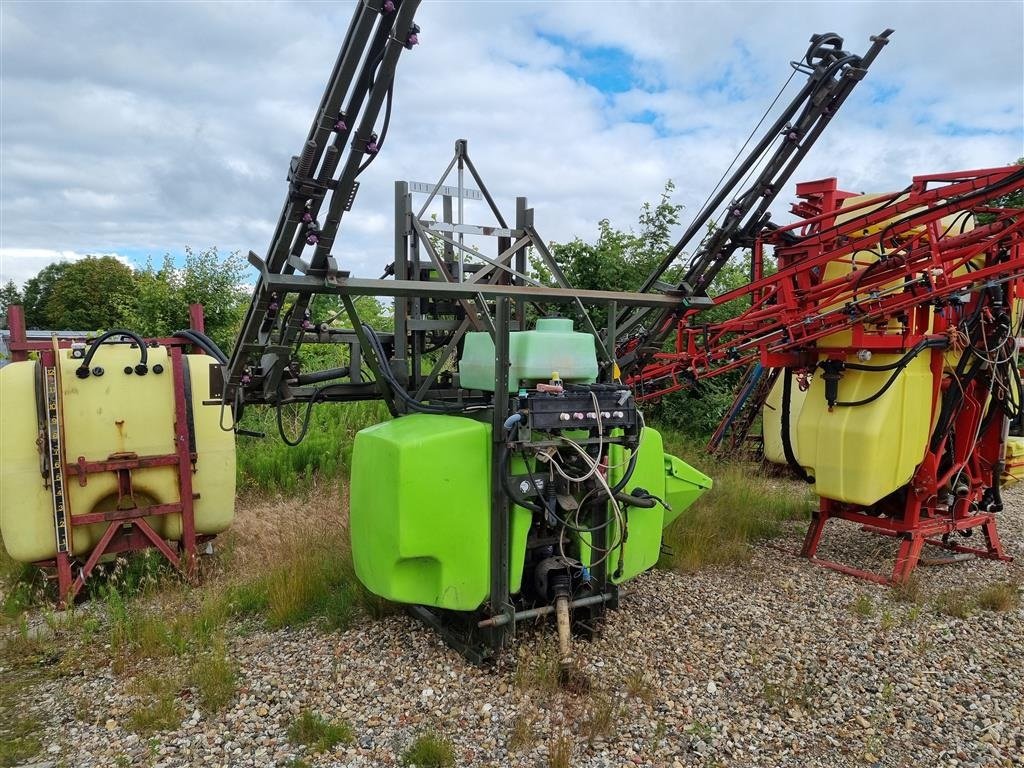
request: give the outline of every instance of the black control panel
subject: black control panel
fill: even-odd
[[[525,401],[520,400],[520,406],[528,411],[525,418],[526,426],[530,429],[545,431],[569,429],[588,429],[598,427],[599,419],[604,432],[615,427],[634,431],[638,424],[638,416],[631,390],[624,388],[603,387],[599,389],[573,389],[558,393],[537,392],[529,394]]]

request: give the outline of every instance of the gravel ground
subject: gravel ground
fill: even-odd
[[[632,582],[621,609],[610,614],[600,637],[576,648],[580,666],[592,682],[589,692],[553,691],[545,666],[529,659],[531,652],[552,647],[550,628],[521,628],[516,644],[493,669],[478,669],[444,646],[433,633],[403,614],[334,634],[309,630],[248,633],[230,641],[241,670],[239,695],[225,713],[211,720],[191,711],[176,731],[141,740],[125,726],[132,701],[129,687],[107,667],[92,676],[43,683],[26,699],[48,725],[42,761],[71,766],[285,766],[299,756],[312,766],[391,766],[418,734],[431,729],[454,742],[457,766],[547,766],[559,741],[573,752],[568,765],[590,768],[609,766],[1024,766],[1024,606],[1001,613],[976,610],[966,620],[941,614],[932,602],[940,592],[1024,577],[1022,566],[980,560],[920,569],[924,602],[899,603],[887,589],[814,566],[790,554],[799,544],[803,527],[794,527],[786,536],[756,550],[749,565],[688,575],[656,570]],[[286,731],[291,718],[308,708],[351,723],[357,743],[317,755],[301,751],[288,742]],[[821,555],[882,569],[894,544],[835,521],[827,531]],[[1024,564],[1024,490],[1012,488],[1000,527],[1006,548]],[[79,702],[91,701],[87,717]]]

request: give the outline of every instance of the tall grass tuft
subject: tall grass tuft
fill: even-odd
[[[358,431],[389,418],[386,407],[378,400],[345,404],[319,404],[313,407],[306,436],[298,446],[291,447],[285,444],[278,433],[275,409],[249,409],[243,417],[242,427],[266,434],[263,438],[239,437],[237,445],[238,487],[263,493],[275,492],[287,495],[307,487],[315,477],[335,477],[348,472],[355,435]],[[296,437],[305,407],[285,406],[283,422],[291,440]]]
[[[784,531],[784,522],[807,520],[815,498],[810,489],[799,483],[771,476],[759,465],[753,462],[714,459],[701,448],[670,434],[665,434],[666,450],[682,458],[712,477],[715,485],[665,531],[664,542],[668,551],[661,561],[662,566],[688,571],[711,565],[726,565],[744,562],[750,555],[750,544],[780,535]]]

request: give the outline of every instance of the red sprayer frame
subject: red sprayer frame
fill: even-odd
[[[118,501],[115,510],[76,515],[65,497],[64,515],[68,522],[67,541],[73,542],[72,529],[79,526],[107,523],[105,531],[82,563],[71,551],[59,551],[54,558],[35,563],[40,567],[55,570],[58,584],[58,603],[62,608],[71,605],[104,555],[155,549],[188,580],[194,578],[198,545],[213,537],[196,535],[192,478],[197,457],[190,449],[187,397],[183,356],[194,345],[182,338],[168,337],[144,340],[148,343],[168,348],[175,401],[174,434],[175,453],[139,457],[134,454],[116,454],[104,457],[69,457],[63,454],[64,439],[60,439],[61,453],[60,459],[66,483],[88,484],[89,475],[110,472],[117,477]],[[42,366],[49,369],[55,366],[55,350],[71,348],[72,339],[28,339],[22,307],[14,305],[8,308],[9,346],[12,362],[28,360],[31,353],[36,353]],[[159,466],[176,466],[178,473],[179,501],[166,504],[139,506],[135,503],[132,487],[132,471]],[[182,521],[182,535],[176,550],[155,531],[145,518],[180,513]],[[191,305],[189,309],[190,327],[201,332],[205,329],[202,305]],[[63,430],[63,420],[58,427]]]
[[[752,248],[752,283],[714,298],[716,306],[742,300],[746,306],[732,319],[709,325],[700,324],[698,310],[692,310],[677,323],[675,351],[655,355],[654,361],[630,381],[643,401],[686,387],[701,379],[753,365],[810,374],[823,362],[833,362],[839,371],[851,354],[909,353],[922,343],[960,344],[957,322],[985,290],[1004,289],[1013,302],[1024,297],[1024,210],[989,208],[987,202],[1024,188],[1024,168],[1006,167],[915,177],[910,187],[893,195],[843,205],[855,194],[839,190],[834,178],[798,185],[794,213],[804,218],[794,224],[765,231]],[[913,477],[905,487],[868,507],[821,498],[801,553],[818,564],[882,583],[904,582],[918,564],[924,543],[983,557],[1008,560],[995,529],[999,481],[1005,444],[1003,401],[990,406],[985,374],[967,384],[943,434],[933,435]],[[815,558],[825,524],[832,518],[844,519],[902,540],[891,577]],[[960,381],[944,369],[944,349],[929,349],[933,374],[932,414],[935,419],[945,391]],[[971,230],[955,226],[971,213],[986,213],[992,220]],[[953,542],[950,536],[970,534],[980,529],[985,545],[972,547]],[[825,280],[825,266],[843,258],[852,268],[841,276]],[[840,347],[824,346],[840,331],[850,331],[850,342]],[[765,268],[766,249],[772,249],[778,269],[770,275]],[[768,390],[744,383],[741,396]],[[735,419],[744,404],[738,400],[726,418]],[[721,441],[724,424],[714,439]]]

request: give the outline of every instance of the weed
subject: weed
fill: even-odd
[[[718,460],[712,467],[707,454],[699,455],[694,449],[671,434],[666,434],[666,450],[681,456],[694,455],[694,464],[715,478],[714,486],[702,496],[694,506],[687,510],[664,532],[664,543],[670,554],[662,558],[660,565],[686,571],[692,571],[707,565],[736,564],[749,559],[751,543],[776,537],[783,532],[785,521],[807,520],[812,498],[807,487],[768,476],[759,466],[750,462]]]
[[[515,719],[508,740],[508,748],[510,752],[518,752],[534,744],[537,738],[536,732],[534,728],[534,717],[520,716]]]
[[[292,742],[309,748],[316,752],[328,751],[339,744],[351,744],[355,738],[352,728],[345,722],[329,722],[317,713],[306,710],[292,723],[288,730],[288,737]]]
[[[567,734],[562,733],[557,740],[552,743],[550,747],[548,764],[549,768],[570,768],[572,761],[572,744]]]
[[[520,690],[527,690],[534,689],[547,694],[553,694],[559,690],[560,684],[561,669],[554,645],[549,637],[545,637],[531,648],[521,650],[514,675],[514,683]]]
[[[183,716],[183,710],[176,697],[181,688],[180,681],[176,677],[153,675],[145,675],[135,682],[133,693],[140,699],[130,713],[129,718],[132,729],[141,734],[149,734],[175,728],[180,724]]]
[[[873,601],[869,595],[865,594],[860,594],[854,601],[851,606],[851,610],[859,616],[867,618],[875,615],[876,609]]]
[[[419,768],[445,768],[455,765],[455,751],[449,740],[429,732],[419,735],[401,757],[401,764],[405,766],[415,765]]]
[[[978,606],[985,610],[1000,612],[1010,611],[1020,603],[1019,586],[1013,582],[995,582],[982,589],[977,598]]]
[[[645,702],[650,703],[654,696],[654,690],[649,679],[646,674],[642,669],[636,669],[626,678],[626,689],[630,698],[638,699]]]
[[[197,692],[199,705],[206,713],[215,713],[225,708],[235,695],[237,679],[237,667],[229,660],[222,641],[217,641],[211,650],[198,656],[190,672],[190,682]]]
[[[609,698],[601,696],[595,696],[581,725],[581,731],[591,746],[596,740],[610,737],[614,731],[616,711],[613,701]]]
[[[708,725],[699,720],[695,720],[684,729],[692,738],[704,741],[710,741],[714,735],[713,729]]]
[[[916,574],[912,574],[904,581],[893,584],[890,589],[891,596],[898,602],[918,604],[922,599],[922,590],[920,581]]]
[[[783,682],[776,682],[765,679],[762,683],[761,697],[768,706],[780,713],[784,713],[793,708],[798,707],[804,710],[811,710],[813,698],[816,690],[815,686],[799,676],[795,679]]]
[[[896,626],[899,622],[889,609],[884,609],[881,615],[880,622],[880,628],[886,632]]]
[[[956,618],[963,619],[969,617],[974,606],[970,597],[966,590],[960,589],[950,589],[941,593],[936,597],[935,604],[936,609],[941,613]]]
[[[656,724],[652,738],[651,751],[657,753],[662,741],[664,741],[668,732],[668,728],[665,722],[659,719]]]
[[[311,768],[310,764],[306,761],[300,758],[293,758],[286,764],[286,768]]]

